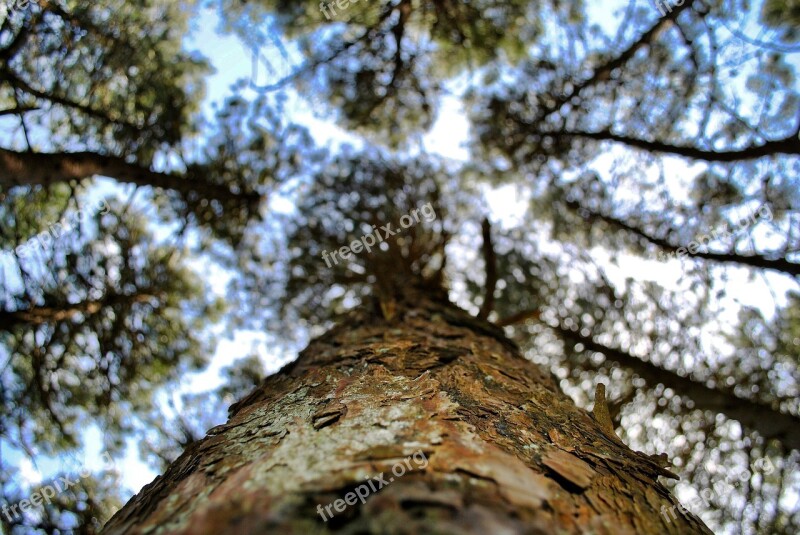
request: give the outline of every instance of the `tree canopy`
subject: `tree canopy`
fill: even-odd
[[[607,383],[616,432],[627,445],[651,455],[667,452],[677,475],[676,493],[716,531],[730,533],[797,533],[800,529],[800,183],[799,8],[793,0],[720,0],[585,2],[375,0],[345,3],[261,0],[39,1],[10,9],[0,24],[0,339],[0,506],[15,504],[60,474],[80,471],[98,447],[118,460],[115,470],[99,470],[49,504],[0,521],[8,533],[91,532],[136,489],[114,490],[117,479],[126,483],[126,450],[157,471],[224,418],[225,410],[305,343],[376,291],[384,314],[391,314],[391,297],[379,295],[389,276],[442,283],[455,303],[505,329],[533,361],[549,370],[580,406],[589,407],[596,383]],[[210,46],[192,47],[190,37],[211,26],[250,53],[253,74],[230,85],[224,98],[211,102],[206,90],[216,65],[224,77],[228,61]],[[446,136],[465,140],[466,158],[441,154]],[[334,263],[326,254],[354,245]],[[711,501],[698,498],[702,489],[715,489]],[[730,473],[750,473],[732,486]]]

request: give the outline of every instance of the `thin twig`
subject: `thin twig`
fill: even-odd
[[[494,294],[497,282],[497,260],[491,236],[491,222],[485,217],[482,223],[483,247],[483,254],[486,273],[485,294],[482,306],[477,317],[484,320],[487,319],[494,306]]]

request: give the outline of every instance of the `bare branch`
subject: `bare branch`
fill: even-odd
[[[688,0],[681,5],[675,5],[672,10],[656,22],[635,41],[630,44],[627,48],[603,64],[595,68],[590,76],[579,82],[573,84],[570,90],[556,99],[553,103],[544,108],[540,113],[538,119],[541,120],[559,111],[563,105],[567,104],[580,94],[586,88],[609,79],[614,71],[622,67],[640,50],[650,45],[657,40],[661,33],[668,29],[682,12],[691,7],[695,0]]]
[[[487,217],[482,222],[483,250],[483,255],[486,273],[485,291],[484,300],[481,308],[477,317],[480,319],[487,319],[493,308],[494,304],[494,294],[497,282],[497,260],[491,236],[491,224]]]
[[[721,413],[739,422],[745,427],[755,430],[765,438],[779,440],[788,448],[800,450],[800,417],[782,412],[778,409],[759,401],[742,398],[732,393],[709,387],[702,383],[657,366],[621,350],[598,343],[593,338],[567,328],[548,324],[565,341],[582,344],[587,351],[595,351],[603,354],[609,359],[630,370],[653,387],[659,383],[692,400],[696,408]]]
[[[571,132],[541,133],[542,136],[555,138],[562,137],[584,138],[600,141],[611,141],[624,144],[631,147],[651,152],[670,154],[703,161],[727,163],[752,160],[768,156],[781,154],[796,155],[800,154],[800,139],[796,134],[780,139],[739,149],[719,151],[709,150],[691,146],[681,145],[676,145],[659,141],[651,141],[630,136],[615,134],[607,130],[596,132]]]
[[[40,109],[39,107],[35,106],[19,106],[3,110],[0,110],[0,116],[21,114],[26,112],[33,111]]]
[[[567,201],[566,205],[572,209],[580,212],[591,221],[601,221],[613,226],[631,233],[664,250],[674,253],[680,250],[685,251],[685,256],[721,263],[736,264],[755,268],[772,270],[782,272],[795,277],[800,276],[800,265],[789,261],[784,258],[774,259],[767,258],[761,255],[741,255],[733,253],[718,253],[697,251],[693,253],[686,247],[670,243],[665,239],[650,235],[645,231],[617,218],[583,208],[577,201]]]
[[[244,203],[256,202],[261,198],[256,192],[239,192],[232,190],[229,186],[212,182],[205,176],[182,175],[153,171],[145,167],[130,163],[119,157],[89,152],[61,153],[39,153],[17,152],[0,148],[0,183],[5,189],[18,185],[48,185],[53,183],[80,180],[98,175],[114,178],[120,182],[177,191],[188,197],[189,193],[199,198],[216,199],[240,199]]]

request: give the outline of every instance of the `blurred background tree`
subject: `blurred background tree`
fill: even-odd
[[[583,2],[369,0],[324,14],[318,2],[257,0],[59,2],[41,1],[9,13],[0,26],[0,229],[2,310],[0,324],[2,504],[14,503],[34,490],[22,472],[33,463],[54,476],[89,451],[87,429],[99,429],[103,447],[120,458],[133,436],[145,461],[158,471],[208,428],[225,420],[225,409],[335,318],[359,303],[378,271],[408,264],[444,279],[456,303],[505,327],[536,363],[548,367],[578,404],[588,408],[595,383],[607,382],[618,435],[630,446],[652,455],[667,451],[679,476],[676,494],[719,533],[797,533],[800,529],[800,315],[800,189],[797,3],[792,1],[689,0],[662,12],[648,0],[587,5]],[[91,532],[132,489],[115,496],[102,474],[74,494],[12,523],[0,517],[5,532]],[[187,44],[187,36],[211,20],[240,41],[255,66],[250,78],[232,84],[216,109],[209,111],[203,88],[212,75],[209,62]],[[377,250],[329,268],[320,256],[427,202],[436,208],[437,219],[414,227],[399,259]],[[769,475],[755,474],[705,504],[697,495],[766,456],[777,469]],[[440,155],[446,136],[469,139],[463,158]],[[80,223],[65,232],[53,226],[80,214]],[[43,247],[31,246],[44,231],[55,236]],[[488,255],[482,238],[487,227],[493,242]],[[265,82],[256,70],[274,70]],[[106,198],[108,210],[91,209]]]

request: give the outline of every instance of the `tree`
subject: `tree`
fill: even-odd
[[[120,446],[122,433],[131,426],[126,412],[146,411],[151,405],[155,388],[204,364],[211,342],[191,332],[202,328],[223,310],[220,301],[207,299],[203,283],[181,265],[174,252],[154,245],[141,218],[129,212],[123,220],[121,206],[104,201],[105,209],[91,216],[104,234],[101,239],[91,239],[85,230],[83,240],[68,240],[69,232],[53,240],[41,250],[35,242],[27,246],[31,249],[17,266],[21,291],[7,290],[2,299],[11,305],[0,312],[0,342],[5,352],[2,427],[5,439],[25,450],[42,448],[49,453],[71,448],[81,442],[80,429],[94,418],[100,418],[112,438],[107,447]],[[17,222],[24,225],[26,213],[17,211]],[[42,263],[52,270],[41,270]]]
[[[691,514],[674,514],[677,504],[658,480],[659,475],[672,476],[659,459],[629,450],[616,436],[606,411],[604,394],[597,398],[593,420],[560,392],[554,379],[524,358],[500,329],[451,305],[441,288],[420,277],[407,278],[399,265],[387,286],[308,346],[299,358],[231,408],[230,420],[190,446],[164,473],[110,520],[103,533],[143,533],[156,527],[174,532],[319,531],[323,525],[341,532],[416,531],[554,533],[711,533]],[[403,466],[402,459],[412,457],[421,464]],[[354,493],[365,495],[359,508]]]
[[[4,511],[13,511],[0,520],[6,533],[63,532],[77,529],[94,534],[123,500],[118,481],[109,474],[80,477],[79,485],[54,493],[37,514],[26,515],[14,508],[40,490],[20,484],[20,471],[15,468],[20,455],[35,464],[49,456],[67,456],[80,450],[86,442],[85,431],[95,425],[102,427],[105,452],[119,453],[135,428],[135,416],[152,410],[158,389],[205,365],[213,339],[197,334],[222,311],[221,302],[208,298],[203,283],[182,265],[176,251],[154,244],[141,214],[127,210],[111,199],[84,204],[77,214],[66,209],[73,197],[63,191],[43,191],[22,199],[12,191],[1,202],[9,232],[20,236],[47,226],[16,249],[17,255],[4,255],[0,343],[2,370],[0,431],[3,453],[1,499]],[[2,248],[19,243],[12,236],[2,233]],[[79,478],[66,471],[53,476],[52,480]],[[47,220],[60,221],[53,226],[46,225]]]
[[[282,411],[288,401],[268,397],[312,373],[316,351],[332,339],[353,351],[341,363],[324,361],[318,373],[369,377],[379,357],[361,355],[371,338],[337,339],[373,324],[389,337],[414,336],[421,316],[429,339],[438,328],[459,329],[459,337],[427,344],[425,356],[391,347],[388,385],[411,376],[396,357],[428,371],[460,411],[458,420],[476,426],[477,442],[492,443],[556,486],[564,499],[587,499],[593,483],[580,491],[584,465],[549,449],[562,447],[534,421],[541,450],[519,449],[524,430],[507,425],[505,405],[518,391],[474,370],[492,365],[483,353],[449,359],[461,339],[504,347],[493,352],[518,376],[538,378],[520,391],[568,394],[578,407],[591,407],[598,383],[606,383],[609,404],[594,403],[601,436],[581,408],[563,406],[590,445],[567,452],[597,472],[592,440],[605,437],[635,473],[650,481],[664,468],[658,454],[666,452],[681,482],[662,481],[715,531],[738,533],[796,533],[800,519],[793,492],[800,480],[797,313],[797,75],[791,56],[796,39],[790,2],[688,1],[661,12],[647,1],[605,6],[575,2],[533,2],[384,0],[320,10],[319,2],[204,2],[253,52],[256,66],[302,54],[299,70],[268,85],[240,80],[215,114],[198,115],[205,61],[180,49],[194,4],[38,2],[0,25],[0,86],[7,103],[0,119],[12,127],[0,150],[2,247],[15,252],[106,186],[90,176],[109,173],[120,202],[91,229],[80,228],[38,255],[4,259],[2,320],[11,327],[0,352],[10,349],[14,367],[1,360],[4,402],[16,412],[0,431],[2,449],[33,419],[45,432],[22,432],[29,455],[11,450],[4,500],[26,495],[19,458],[80,451],[80,443],[53,443],[59,432],[39,403],[72,425],[102,422],[108,443],[136,436],[141,455],[168,474],[116,521],[135,521],[164,494],[229,464],[202,464],[189,478],[176,482],[208,448],[254,447],[262,432],[239,420],[262,410]],[[245,330],[269,334],[269,357],[321,334],[300,359],[235,407],[232,425],[202,439],[229,399],[239,397],[277,362],[238,359],[225,347],[210,364],[225,371],[205,393],[185,389],[193,379],[183,361],[207,362],[214,333]],[[420,149],[420,136],[454,103],[469,112],[471,143],[467,162],[445,161]],[[304,127],[292,124],[294,89],[317,116],[333,118],[358,148],[335,144],[317,151]],[[315,436],[339,436],[357,412],[325,406],[311,424]],[[124,382],[111,373],[84,392],[70,382],[81,375],[86,357],[89,363],[119,362]],[[386,244],[350,241],[406,216],[415,221]],[[227,281],[226,324],[216,325],[214,299],[196,280]],[[381,502],[379,494],[326,523],[358,527]],[[94,528],[80,501],[65,503],[62,517]],[[29,362],[44,362],[40,392],[28,390]],[[53,532],[50,511],[15,527]],[[103,418],[121,406],[137,407],[125,421]],[[480,406],[499,424],[481,436]],[[265,437],[275,453],[296,436]],[[167,331],[167,348],[139,334]],[[254,432],[255,442],[227,438],[245,428]],[[282,43],[277,56],[265,58],[265,42]],[[190,325],[202,326],[197,338],[180,338]],[[438,497],[446,512],[465,505]],[[436,477],[435,453],[422,479]],[[507,193],[501,206],[489,201],[499,190]],[[123,286],[112,268],[127,265]],[[647,455],[627,452],[613,436]],[[59,344],[39,344],[53,331]],[[74,395],[90,403],[69,405]],[[111,351],[97,351],[95,337]]]
[[[68,487],[61,492],[56,492],[56,486],[48,484],[39,486],[33,492],[45,498],[41,515],[32,522],[20,513],[20,509],[11,509],[3,506],[0,524],[6,534],[23,534],[33,532],[69,532],[89,535],[99,532],[103,524],[120,505],[118,488],[119,482],[114,473],[107,473],[98,478],[91,476],[77,478],[71,474],[60,474],[51,481],[59,484],[58,490]],[[10,504],[16,504],[32,495],[20,493],[9,495],[4,492],[3,499]],[[4,472],[3,476],[10,475]]]
[[[658,482],[658,475],[673,477],[663,458],[630,451],[615,434],[600,386],[592,418],[568,399],[551,376],[525,358],[499,327],[450,304],[444,285],[445,247],[455,218],[444,209],[450,186],[445,170],[434,161],[404,161],[369,153],[342,156],[320,170],[305,194],[298,197],[295,224],[286,224],[289,280],[278,283],[286,295],[284,309],[323,311],[331,281],[349,282],[349,294],[362,304],[336,320],[336,325],[314,341],[294,361],[230,408],[231,419],[188,447],[169,469],[106,524],[105,533],[143,532],[155,525],[175,532],[201,525],[210,531],[251,530],[316,531],[325,525],[354,532],[376,530],[376,522],[414,533],[430,522],[444,531],[585,532],[591,529],[628,532],[709,532],[694,515],[670,517],[676,502]],[[379,472],[418,450],[430,461],[424,470],[397,481],[356,510],[339,517],[315,517],[315,507],[342,498],[373,471]],[[346,228],[365,231],[362,239],[350,242],[352,253],[337,251],[337,244],[346,242]],[[471,210],[466,202],[454,209]],[[194,500],[198,492],[210,499]]]
[[[282,127],[279,116],[261,117],[259,123],[243,124],[248,106],[241,98],[232,98],[220,112],[202,145],[194,137],[203,122],[196,118],[203,89],[201,77],[210,70],[203,59],[181,51],[181,38],[186,32],[189,15],[195,10],[194,1],[168,3],[149,1],[136,4],[112,0],[65,7],[56,1],[31,2],[26,9],[12,12],[0,29],[0,105],[4,108],[0,117],[13,120],[11,146],[0,147],[0,184],[4,189],[84,183],[97,176],[111,177],[118,182],[147,188],[170,217],[209,229],[218,237],[236,241],[249,221],[259,217],[259,208],[271,185],[280,181],[293,160],[290,153],[294,144],[303,142],[302,132]]]

